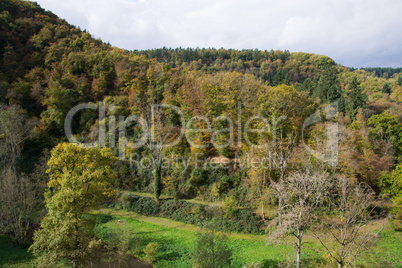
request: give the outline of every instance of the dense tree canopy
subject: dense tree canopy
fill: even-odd
[[[287,220],[286,194],[275,188],[302,166],[323,164],[329,178],[343,175],[360,183],[366,183],[379,194],[390,195],[399,184],[402,146],[402,77],[400,68],[380,68],[350,69],[336,63],[327,56],[308,53],[273,50],[208,48],[165,48],[137,51],[129,51],[111,46],[39,7],[36,3],[18,0],[1,0],[0,5],[0,160],[14,169],[1,184],[15,190],[22,189],[24,193],[36,188],[24,183],[34,176],[33,170],[44,150],[51,149],[49,189],[45,198],[48,212],[35,236],[34,253],[45,253],[44,262],[67,257],[77,262],[90,256],[90,247],[97,245],[91,232],[93,225],[83,215],[106,198],[113,195],[115,186],[122,189],[153,193],[158,200],[162,194],[213,201],[225,200],[229,208],[226,217],[237,217],[233,211],[236,205],[258,209],[265,217],[264,206],[277,205],[279,222]],[[88,143],[97,141],[102,148],[86,148],[66,142],[66,118],[75,106],[84,103],[97,108],[85,108],[75,113],[71,120],[71,132],[77,141]],[[159,145],[177,138],[177,143],[167,149]],[[157,115],[150,113],[153,107],[163,107]],[[159,127],[154,119],[158,117],[164,120]],[[144,146],[133,146],[143,138]],[[117,155],[121,160],[116,168]],[[12,196],[3,202],[17,198]]]

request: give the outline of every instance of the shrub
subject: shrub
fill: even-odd
[[[147,261],[152,263],[152,262],[156,261],[156,256],[158,252],[159,247],[159,243],[155,242],[151,242],[153,243],[149,243],[144,250],[145,256],[145,258]]]
[[[205,172],[208,174],[208,183],[215,182],[219,181],[223,176],[228,175],[229,175],[229,169],[221,166],[217,167],[219,168],[211,167],[207,167]]]
[[[222,190],[222,188],[220,182],[216,182],[212,184],[212,186],[211,193],[213,197],[220,197]]]
[[[132,209],[136,212],[145,215],[154,216],[158,216],[160,209],[159,211],[159,207],[157,203],[153,198],[145,197],[140,197],[137,202],[132,205]]]
[[[152,198],[148,197],[141,197],[133,194],[125,193],[120,197],[120,203],[123,209],[125,209],[136,212],[140,214],[146,215],[157,216],[159,213],[159,206],[156,201]],[[116,209],[117,205],[116,203],[115,207]]]
[[[236,205],[236,200],[234,196],[230,196],[225,198],[224,198],[222,203],[222,207],[224,214],[224,215],[226,218],[230,218],[234,216],[237,210]]]
[[[191,211],[192,214],[199,218],[202,216],[205,211],[205,206],[203,206],[199,204],[196,204],[192,206]]]
[[[253,233],[261,233],[263,232],[262,228],[264,223],[262,219],[251,211],[244,209],[239,209],[236,214],[235,221],[239,222],[240,223],[242,232]]]
[[[160,207],[160,216],[169,218],[175,220],[179,221],[193,224],[197,223],[197,219],[192,213],[194,205],[188,202],[183,201],[171,200],[167,200],[162,203]]]
[[[160,200],[159,205],[153,198],[147,197],[142,197],[131,194],[123,194],[120,198],[121,203],[124,203],[123,207],[130,210],[144,215],[157,216],[163,217],[182,222],[201,226],[206,222],[214,222],[217,230],[227,232],[262,233],[263,222],[261,218],[250,211],[245,209],[236,209],[236,200],[234,196],[231,196],[224,199],[222,208],[215,206],[211,206],[200,204],[193,204],[189,202],[172,199],[168,200]]]
[[[169,200],[165,201],[163,201],[160,207],[160,215],[163,217],[169,217],[185,203],[186,203],[185,201]]]
[[[215,206],[206,206],[205,209],[205,218],[208,219],[213,219],[211,218],[222,216],[222,211],[219,207]]]
[[[220,183],[222,188],[223,188],[224,191],[228,189],[229,188],[230,188],[232,181],[231,183],[231,178],[227,175],[223,175],[220,179]]]
[[[133,205],[137,202],[140,197],[135,195],[133,195],[129,193],[123,193],[120,197],[119,199],[124,210],[125,209],[131,209]]]
[[[98,224],[103,224],[108,222],[114,219],[115,217],[112,215],[106,214],[102,214],[98,216],[96,222]]]
[[[202,185],[206,182],[206,178],[207,178],[204,171],[200,168],[196,167],[192,170],[189,182],[192,186],[196,187]]]

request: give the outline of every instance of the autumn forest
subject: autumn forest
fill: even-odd
[[[402,68],[348,68],[323,55],[275,50],[206,48],[166,48],[130,51],[115,47],[70,24],[33,2],[18,0],[0,0],[0,267],[402,267]]]

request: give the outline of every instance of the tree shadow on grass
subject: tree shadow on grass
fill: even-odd
[[[14,265],[32,262],[34,258],[32,254],[28,252],[28,248],[22,248],[14,246],[5,236],[0,236],[0,267],[6,266],[14,267]]]
[[[134,234],[138,235],[145,234],[158,233],[162,233],[166,231],[161,228],[160,230],[150,231],[134,232]],[[186,225],[187,224],[184,224],[175,226],[167,227],[162,226],[162,227],[172,229],[177,229],[181,227],[185,227]]]
[[[266,268],[274,268],[278,267],[279,261],[275,260],[263,260],[261,263],[261,267]]]
[[[267,268],[275,268],[281,265],[281,267],[295,267],[296,263],[293,261],[287,261],[269,260],[264,260],[260,262],[260,267]],[[303,260],[302,261],[302,267],[322,267],[322,264],[323,266],[325,262],[321,259],[317,258],[308,258]]]

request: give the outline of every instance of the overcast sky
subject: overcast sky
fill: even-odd
[[[37,0],[38,4],[74,25],[86,30],[96,37],[115,46],[129,50],[159,48],[164,46],[173,48],[182,47],[253,49],[268,50],[275,49],[306,52],[326,55],[332,58],[338,63],[350,67],[402,67],[402,0],[275,0],[141,0]]]

